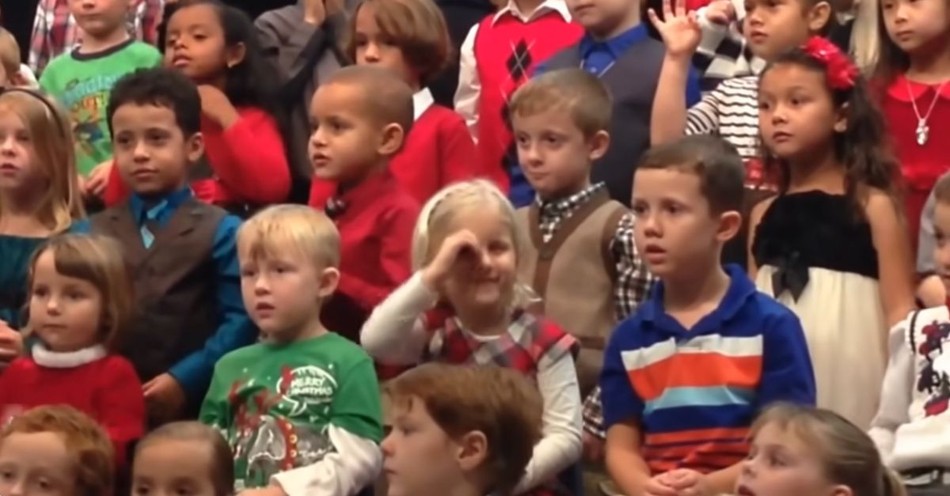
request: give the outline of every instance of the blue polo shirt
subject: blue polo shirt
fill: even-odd
[[[206,342],[203,348],[183,357],[167,371],[177,380],[191,400],[200,402],[207,390],[216,362],[228,352],[255,342],[258,336],[257,330],[245,311],[241,294],[240,275],[236,244],[236,233],[242,221],[234,215],[227,215],[222,219],[215,232],[212,251],[212,257],[217,277],[215,301],[207,304],[215,304],[219,315],[218,319],[219,325],[215,332]],[[131,195],[128,205],[139,228],[142,229],[147,221],[155,222],[160,227],[165,227],[179,207],[194,196],[188,187],[169,194],[149,207],[139,195]],[[74,232],[89,233],[92,227],[87,219],[76,224]],[[147,231],[140,231],[145,243],[150,244]]]
[[[632,317],[621,323],[614,333],[605,352],[605,362],[601,378],[604,421],[607,428],[615,423],[634,420],[642,427],[644,457],[653,474],[683,467],[705,472],[722,469],[740,461],[746,455],[748,430],[758,412],[771,402],[782,401],[815,405],[816,387],[806,340],[799,320],[789,309],[757,290],[738,265],[727,267],[731,283],[718,308],[687,329],[665,311],[663,301],[664,283],[658,283],[650,297]]]

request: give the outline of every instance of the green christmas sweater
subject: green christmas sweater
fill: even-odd
[[[319,462],[327,454],[335,451],[327,432],[331,424],[363,438],[379,442],[382,437],[382,411],[378,383],[372,361],[361,348],[333,332],[322,336],[286,345],[258,344],[230,352],[217,363],[211,385],[200,412],[200,421],[221,430],[234,452],[236,489],[265,487],[273,474]]]
[[[41,88],[56,99],[69,114],[75,139],[76,161],[78,172],[85,177],[97,165],[112,158],[112,143],[106,113],[110,94],[115,82],[123,76],[142,68],[156,67],[162,62],[162,55],[154,46],[132,39],[102,52],[86,54],[75,51],[63,54],[53,59],[43,72],[39,81]]]

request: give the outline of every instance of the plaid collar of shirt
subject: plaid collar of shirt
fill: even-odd
[[[542,241],[546,243],[553,236],[560,224],[574,214],[578,209],[589,201],[596,193],[605,188],[604,183],[598,183],[590,186],[579,192],[567,197],[545,202],[538,197],[536,201],[539,211],[539,226],[542,236]]]

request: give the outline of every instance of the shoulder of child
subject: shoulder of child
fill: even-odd
[[[883,215],[885,219],[895,218],[898,211],[898,206],[893,197],[889,195],[885,192],[877,188],[872,187],[868,187],[864,189],[866,197],[864,207],[869,220],[873,222],[877,216]]]

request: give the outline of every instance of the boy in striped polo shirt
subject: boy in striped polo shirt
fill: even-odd
[[[741,224],[744,166],[734,147],[713,136],[692,136],[649,150],[635,173],[632,204],[636,216],[635,241],[651,272],[660,279],[650,298],[642,303],[637,313],[617,327],[607,348],[601,382],[607,439],[606,460],[608,470],[623,494],[677,494],[716,495],[733,491],[741,460],[747,455],[747,431],[757,413],[767,404],[776,401],[815,404],[815,384],[806,342],[798,319],[792,312],[756,289],[740,267],[719,264],[723,244],[735,235]]]

